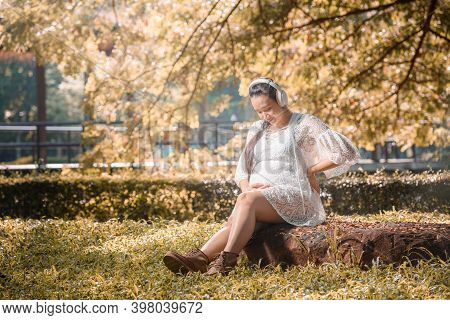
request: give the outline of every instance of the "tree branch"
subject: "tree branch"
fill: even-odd
[[[418,57],[425,38],[429,30],[430,23],[437,4],[437,0],[432,0],[430,3],[429,8],[427,13],[427,17],[422,28],[421,27],[422,34],[420,38],[419,43],[410,62],[410,66],[409,67],[406,75],[402,81],[398,85],[395,91],[392,92],[388,95],[375,104],[367,107],[361,110],[361,118],[363,113],[369,109],[374,108],[380,105],[395,95],[398,99],[399,92],[408,80],[411,74],[415,64],[415,62]],[[398,100],[397,103],[398,105]]]
[[[151,104],[149,108],[151,109],[158,103],[165,91],[167,85],[170,80],[171,77],[176,65],[184,54],[190,42],[193,38],[195,34],[202,24],[204,23],[214,10],[220,1],[221,0],[217,0],[210,9],[206,16],[200,21],[192,32],[188,39],[183,46],[180,52],[180,53],[173,64],[172,67],[163,84],[163,87],[153,103]]]
[[[395,41],[392,45],[388,47],[380,57],[373,63],[368,67],[359,72],[355,75],[351,76],[350,78],[340,90],[338,94],[336,94],[335,98],[326,105],[323,106],[320,110],[328,107],[334,103],[336,103],[339,98],[346,89],[357,80],[358,80],[370,71],[373,71],[376,66],[384,61],[389,54],[395,49],[402,44],[421,31],[423,29],[418,29],[410,34],[399,41]]]
[[[191,92],[191,93],[184,107],[186,108],[185,118],[186,124],[187,125],[188,120],[188,116],[189,106],[197,90],[197,88],[203,68],[204,64],[204,62],[211,49],[217,40],[223,28],[231,15],[235,10],[238,6],[240,4],[241,0],[239,0],[224,19],[220,25],[220,28],[212,42],[210,44],[205,53],[204,53],[200,62],[200,67],[197,73],[194,88]]]
[[[385,58],[395,49],[402,44],[407,41],[421,31],[423,29],[420,29],[413,32],[399,41],[394,42],[394,44],[387,48],[383,54],[372,64],[368,67],[357,74],[351,77],[346,87],[356,79],[360,78],[368,72],[372,70],[375,66],[384,61]]]
[[[425,38],[429,30],[432,17],[437,5],[437,0],[432,0],[430,3],[429,9],[428,10],[427,17],[422,28],[422,34],[420,38],[419,43],[411,60],[410,66],[405,77],[399,85],[398,84],[397,93],[398,93],[408,80],[414,67],[415,62],[419,55]]]
[[[226,22],[227,30],[230,40],[231,45],[232,61],[233,72],[235,76],[237,74],[236,69],[236,59],[235,52],[234,41],[230,28],[228,21],[228,19]]]
[[[356,9],[343,14],[327,17],[313,19],[301,25],[297,26],[291,26],[293,27],[277,30],[264,35],[268,36],[275,34],[292,30],[299,30],[309,26],[319,25],[325,22],[337,19],[348,17],[353,15],[357,15],[368,12],[373,11],[380,10],[384,10],[390,7],[400,4],[404,4],[414,2],[414,0],[398,0],[391,3],[365,9]]]
[[[259,17],[262,22],[262,23],[266,30],[270,30],[270,28],[265,18],[262,5],[261,0],[256,1],[258,2]]]
[[[448,42],[450,42],[450,39],[445,36],[440,34],[434,30],[430,28],[429,31],[437,37],[442,39]]]

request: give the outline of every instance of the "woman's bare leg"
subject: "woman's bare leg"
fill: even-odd
[[[272,223],[280,223],[285,222],[263,195],[260,191],[251,191],[239,195],[235,215],[224,251],[238,253],[243,249],[254,233],[256,224],[257,222]]]
[[[201,251],[206,254],[211,261],[214,256],[223,251],[227,243],[229,236],[233,223],[236,210],[238,206],[237,204],[233,210],[233,211],[228,220],[219,231],[218,231],[202,246]],[[255,228],[254,233],[268,224],[266,223],[260,222],[256,222]]]

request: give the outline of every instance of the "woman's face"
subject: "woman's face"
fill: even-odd
[[[254,109],[257,113],[260,119],[265,120],[272,124],[274,124],[277,119],[278,114],[280,114],[283,110],[278,104],[278,103],[265,95],[262,95],[249,98]]]

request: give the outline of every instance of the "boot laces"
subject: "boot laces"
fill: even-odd
[[[218,269],[222,269],[224,265],[224,256],[223,254],[219,254],[219,256],[215,259],[213,263],[212,268]]]
[[[194,248],[196,249],[193,249],[186,254],[187,257],[193,257],[199,255],[197,254],[201,252],[200,251],[198,248]]]
[[[230,266],[226,266],[225,261],[226,254],[223,252],[221,253],[220,253],[215,261],[214,261],[212,266],[217,269],[224,269],[229,267]],[[230,257],[235,254],[229,253],[228,254],[229,258]],[[237,255],[236,256],[237,258]]]
[[[198,248],[194,248],[185,255],[186,257],[190,258],[194,258],[200,256],[204,258],[209,265],[210,261],[210,260],[208,256],[202,251]]]

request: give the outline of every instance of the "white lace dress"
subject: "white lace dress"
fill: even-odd
[[[325,221],[326,216],[319,193],[312,188],[306,174],[306,169],[325,158],[339,165],[323,172],[328,179],[344,173],[360,159],[359,151],[348,138],[330,128],[318,118],[312,115],[293,112],[288,125],[281,129],[271,132],[266,129],[254,147],[254,155],[251,173],[246,172],[245,165],[244,152],[241,153],[235,175],[234,180],[238,186],[241,179],[247,179],[251,183],[262,182],[272,186],[259,190],[285,221],[295,226],[314,226]],[[259,130],[263,130],[263,121],[259,120],[253,123],[247,135],[246,145]]]

